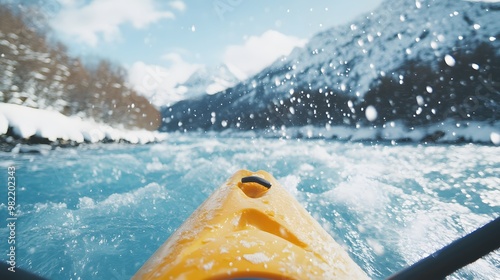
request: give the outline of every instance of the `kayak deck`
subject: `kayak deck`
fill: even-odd
[[[364,279],[368,277],[347,253],[271,175],[263,171],[253,172],[245,170],[240,170],[210,196],[153,255],[136,274],[132,279],[217,279],[254,278],[287,279]]]

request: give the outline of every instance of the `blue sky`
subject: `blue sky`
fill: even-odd
[[[67,45],[72,55],[87,58],[105,58],[122,65],[129,70],[131,83],[140,91],[150,90],[157,91],[155,87],[145,87],[146,81],[153,76],[153,80],[162,81],[161,87],[170,88],[184,81],[191,73],[204,66],[216,66],[222,63],[229,64],[231,71],[241,79],[251,76],[281,56],[286,55],[296,46],[303,46],[309,38],[320,31],[336,25],[344,24],[377,7],[383,0],[334,0],[292,1],[279,0],[273,1],[259,0],[117,0],[50,0],[41,2],[45,9],[51,11],[49,22],[57,38]],[[14,2],[21,0],[6,0]]]
[[[268,30],[275,30],[285,35],[305,39],[309,38],[320,30],[352,20],[356,16],[371,10],[380,4],[381,0],[366,0],[348,1],[342,0],[300,1],[230,0],[180,1],[138,0],[128,1],[106,0],[81,1],[77,0],[60,0],[62,7],[57,15],[51,21],[52,26],[63,41],[70,46],[73,53],[80,55],[96,55],[109,58],[123,64],[131,64],[138,60],[148,63],[157,63],[161,56],[172,52],[181,54],[183,58],[190,63],[217,64],[223,60],[224,52],[229,45],[241,45],[251,36],[260,36]],[[114,17],[110,13],[123,15]],[[113,10],[106,10],[108,6]],[[109,5],[102,4],[107,1]]]

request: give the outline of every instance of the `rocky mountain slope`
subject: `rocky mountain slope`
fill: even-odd
[[[306,46],[277,61],[250,79],[224,91],[197,99],[183,100],[163,110],[163,130],[219,130],[228,128],[251,129],[264,129],[284,127],[343,125],[355,127],[384,125],[395,122],[402,123],[408,127],[438,123],[451,118],[459,122],[475,121],[494,122],[499,119],[500,103],[500,11],[500,3],[473,2],[465,1],[402,0],[398,1],[386,1],[377,9],[345,25],[334,27],[314,36]]]

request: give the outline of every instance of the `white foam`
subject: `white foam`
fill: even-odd
[[[67,204],[65,203],[59,203],[49,202],[47,203],[36,203],[34,206],[35,212],[39,212],[43,210],[50,209],[67,209]]]
[[[153,157],[151,163],[147,163],[146,165],[146,169],[149,171],[155,171],[168,170],[169,167],[166,165],[162,164],[158,158],[157,157]]]
[[[459,224],[465,232],[469,232],[483,224],[487,223],[488,219],[482,216],[473,213],[465,207],[454,203],[446,203],[435,201],[432,209],[416,209],[415,213],[408,217],[407,226],[400,232],[399,247],[402,256],[408,263],[412,263],[424,256],[429,254],[459,238],[461,234],[457,225],[457,217],[460,216]]]
[[[7,169],[10,166],[14,166],[16,162],[12,160],[1,159],[3,160],[1,161],[0,162],[0,167]]]
[[[351,181],[342,182],[332,190],[325,193],[326,196],[330,199],[354,208],[359,211],[364,212],[368,211],[369,212],[383,209],[390,201],[386,190],[389,186],[374,180],[368,178],[362,175],[354,176]]]
[[[385,252],[385,249],[383,245],[378,241],[372,238],[368,238],[367,241],[368,245],[373,249],[374,253],[378,255],[378,256],[382,256]]]
[[[165,188],[161,186],[156,183],[151,183],[143,187],[129,192],[118,194],[119,193],[112,194],[104,200],[99,202],[95,202],[92,198],[86,197],[79,198],[79,203],[76,208],[83,209],[92,209],[100,207],[104,207],[106,208],[111,207],[116,209],[120,207],[138,203],[144,199],[165,199],[167,196],[167,192]]]
[[[297,188],[298,186],[301,181],[300,177],[296,175],[288,175],[288,176],[281,178],[278,180],[285,190],[289,192],[290,194],[296,198],[298,197],[299,190],[298,192]]]

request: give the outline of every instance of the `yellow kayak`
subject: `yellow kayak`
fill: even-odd
[[[150,258],[131,279],[228,279],[247,278],[286,279],[367,279],[368,277],[347,253],[271,175],[263,171],[253,172],[245,170],[240,170],[210,196]]]

